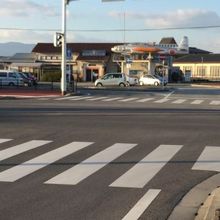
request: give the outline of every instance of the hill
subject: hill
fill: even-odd
[[[30,53],[35,45],[36,44],[27,44],[16,42],[10,42],[6,43],[0,43],[0,56],[12,56],[16,53]]]

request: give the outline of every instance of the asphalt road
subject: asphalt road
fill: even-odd
[[[213,170],[191,170],[206,146],[220,146],[219,132],[220,128],[220,109],[218,104],[210,105],[213,100],[220,100],[213,96],[203,97],[205,102],[198,104],[191,104],[195,98],[186,94],[172,94],[168,92],[164,94],[156,94],[140,95],[140,99],[154,98],[158,99],[166,97],[173,101],[177,99],[190,99],[190,102],[182,103],[172,103],[135,102],[131,100],[127,102],[94,100],[94,101],[79,100],[31,99],[24,100],[20,99],[12,100],[0,99],[0,219],[9,220],[78,219],[98,220],[137,219],[167,219],[173,209],[187,192],[200,182],[217,173]],[[51,141],[40,144],[32,140]],[[139,204],[139,210],[135,204]],[[129,98],[135,97],[130,94]],[[27,146],[32,148],[27,150]]]

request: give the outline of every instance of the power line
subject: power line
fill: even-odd
[[[211,25],[209,26],[201,26],[183,27],[176,27],[158,28],[149,28],[131,29],[68,29],[69,32],[120,32],[124,31],[129,32],[137,32],[154,31],[158,31],[177,30],[187,30],[206,29],[216,29],[220,28],[220,25]],[[57,29],[50,29],[32,28],[10,28],[0,27],[0,30],[17,31],[29,31],[48,32],[57,32],[61,30]]]

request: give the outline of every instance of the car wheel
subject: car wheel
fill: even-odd
[[[154,85],[157,86],[160,84],[157,82],[155,82]]]
[[[145,84],[141,81],[140,80],[140,85],[143,86]]]
[[[124,83],[120,83],[119,86],[121,87],[125,87],[126,85]]]
[[[7,85],[12,86],[16,85],[15,84],[11,82]]]
[[[104,86],[100,83],[99,83],[95,86],[100,87]]]

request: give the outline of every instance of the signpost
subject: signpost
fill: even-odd
[[[61,94],[64,95],[66,94],[67,87],[66,84],[66,57],[67,53],[66,48],[66,6],[72,1],[78,1],[76,0],[62,0],[62,31],[61,35],[62,41],[62,59],[61,68],[62,72],[61,77]],[[125,1],[123,0],[102,0],[102,2],[108,2],[121,1]]]

